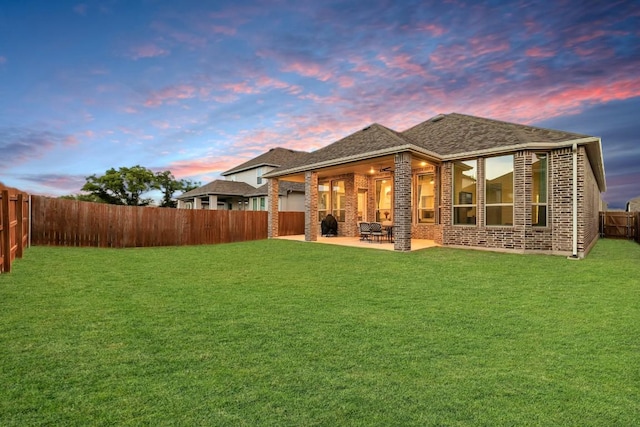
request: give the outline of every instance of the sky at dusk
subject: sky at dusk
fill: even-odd
[[[640,194],[640,1],[632,1],[382,1],[224,1],[106,0],[102,1],[2,0],[0,4],[0,182],[34,194],[59,195],[78,193],[88,175],[102,174],[111,167],[142,165],[155,171],[171,170],[175,176],[205,183],[220,177],[219,173],[277,146],[309,151],[321,148],[376,121],[400,132],[437,114],[455,112],[569,131],[601,137],[607,181],[606,201],[616,209]]]

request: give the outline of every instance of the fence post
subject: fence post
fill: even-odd
[[[24,238],[24,194],[20,192],[17,196],[16,207],[16,218],[17,222],[16,227],[16,232],[15,232],[17,248],[16,249],[16,258],[22,258],[23,256],[24,244],[23,246]]]
[[[11,272],[11,238],[10,215],[10,198],[8,190],[2,190],[2,197],[0,209],[0,213],[2,216],[2,238],[0,243],[2,246],[2,253],[3,261],[2,266],[4,272]]]

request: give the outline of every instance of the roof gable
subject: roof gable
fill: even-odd
[[[310,153],[301,151],[297,151],[279,147],[276,147],[248,161],[226,171],[221,174],[223,176],[227,176],[236,173],[263,166],[268,166],[277,167],[297,159],[304,157]]]
[[[271,172],[265,176],[270,176],[280,170],[289,170],[311,166],[324,165],[328,163],[343,163],[377,156],[385,152],[392,152],[396,151],[398,147],[407,146],[411,144],[405,137],[397,132],[379,124],[374,123],[325,147],[319,149],[291,162],[284,164],[277,170]]]

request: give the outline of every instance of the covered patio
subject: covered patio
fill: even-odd
[[[311,241],[311,243],[329,244],[333,245],[364,248],[392,251],[394,250],[394,244],[389,242],[383,241],[379,242],[364,241],[357,237],[350,237],[340,236],[330,237],[318,236],[316,241]],[[411,247],[410,251],[415,251],[433,247],[442,246],[433,240],[423,239],[411,239]],[[303,242],[307,242],[304,235],[277,236],[278,239]]]

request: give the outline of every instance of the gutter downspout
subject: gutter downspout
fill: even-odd
[[[571,258],[576,259],[578,258],[577,247],[577,238],[578,240],[577,225],[578,218],[577,211],[577,181],[578,177],[577,170],[577,143],[574,143],[572,147],[573,167],[573,177],[572,200],[573,204],[572,208],[572,254]]]

